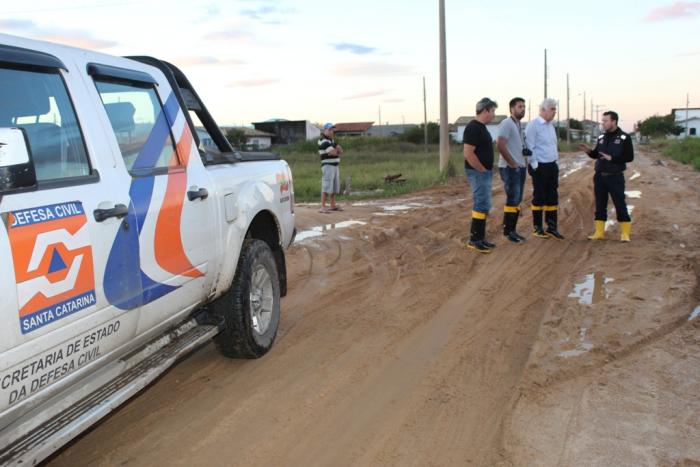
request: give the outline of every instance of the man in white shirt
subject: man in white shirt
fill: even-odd
[[[552,238],[564,240],[564,236],[557,230],[558,212],[558,180],[559,176],[557,138],[556,131],[552,123],[557,110],[557,103],[554,99],[548,98],[541,103],[539,111],[540,116],[528,123],[526,130],[526,140],[529,148],[532,152],[528,168],[533,182],[533,189],[532,210],[534,229],[533,235],[542,238]],[[543,212],[547,226],[545,231],[542,226]]]

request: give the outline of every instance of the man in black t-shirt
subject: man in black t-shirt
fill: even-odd
[[[495,245],[489,242],[485,238],[486,219],[492,205],[492,187],[494,158],[493,141],[486,125],[493,120],[497,106],[496,102],[488,98],[483,98],[476,105],[476,118],[468,123],[463,133],[463,149],[465,160],[465,170],[467,181],[471,188],[473,201],[472,220],[470,238],[466,248],[482,253],[490,253]]]

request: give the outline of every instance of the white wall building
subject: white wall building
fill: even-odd
[[[675,138],[682,139],[686,137],[686,127],[687,129],[687,133],[689,137],[700,137],[700,108],[674,108],[672,112],[676,124],[685,130]]]
[[[464,130],[469,122],[476,117],[471,116],[460,116],[454,124],[456,131],[451,134],[452,140],[459,143],[462,143]],[[499,124],[508,117],[504,115],[496,115],[493,120],[493,121],[486,125],[486,126],[494,141],[496,141],[498,135],[497,133]],[[522,123],[524,129],[526,123]]]

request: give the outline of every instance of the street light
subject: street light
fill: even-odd
[[[585,138],[586,132],[585,124],[586,114],[586,93],[585,91],[576,95],[577,97],[582,95],[583,97],[583,117],[581,121],[582,129],[582,134],[581,138],[582,142]]]
[[[593,107],[595,108],[596,116],[596,130],[600,129],[599,128],[599,111],[602,110],[606,110],[607,108],[608,107],[604,104],[597,104]],[[597,135],[598,134],[594,135],[597,136]]]

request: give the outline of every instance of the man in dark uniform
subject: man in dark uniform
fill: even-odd
[[[612,111],[608,111],[603,114],[602,123],[604,133],[599,136],[594,150],[584,144],[579,145],[591,158],[596,159],[594,181],[595,203],[595,232],[587,238],[591,240],[598,240],[604,238],[607,216],[608,194],[612,198],[620,228],[621,241],[630,242],[631,221],[625,201],[625,185],[624,172],[626,168],[626,163],[633,161],[634,155],[632,142],[630,136],[621,130],[618,126],[619,117],[617,113]]]

